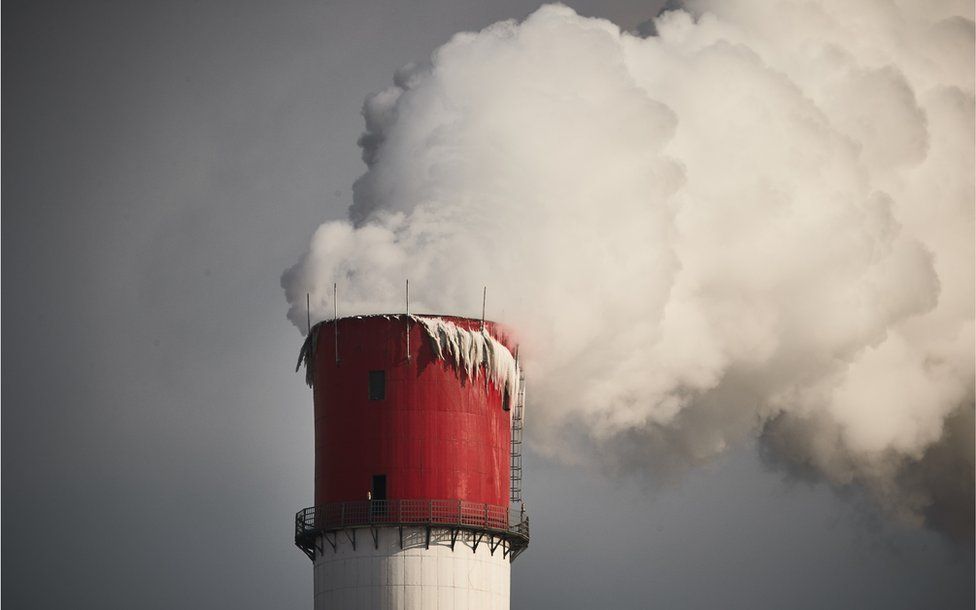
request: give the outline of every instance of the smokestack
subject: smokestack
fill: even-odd
[[[407,607],[509,608],[510,563],[529,545],[529,522],[521,504],[521,451],[522,377],[511,336],[496,323],[472,318],[385,315],[342,318],[315,325],[306,339],[299,362],[304,362],[315,394],[315,505],[296,514],[295,544],[314,562],[315,609],[391,609]],[[341,328],[340,359],[333,358],[329,341],[338,324]]]
[[[612,465],[659,474],[662,464],[677,471],[714,459],[736,444],[759,442],[769,460],[791,471],[807,471],[839,488],[855,485],[867,490],[885,511],[911,522],[938,524],[933,515],[973,514],[972,431],[960,427],[974,412],[974,126],[973,8],[971,3],[744,0],[692,0],[655,18],[650,38],[623,32],[611,22],[581,17],[565,6],[544,6],[526,19],[455,36],[425,61],[399,70],[392,86],[365,100],[362,146],[368,169],[355,184],[348,220],[322,224],[305,255],[282,279],[294,324],[304,329],[306,291],[314,318],[329,316],[332,282],[342,281],[347,312],[401,311],[403,277],[410,277],[417,310],[478,313],[481,286],[492,286],[492,306],[522,332],[522,357],[533,373],[533,446],[549,457],[575,459],[586,451]]]

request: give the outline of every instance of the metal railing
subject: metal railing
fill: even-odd
[[[498,536],[507,540],[514,550],[521,551],[529,542],[529,520],[524,511],[514,510],[501,506],[457,500],[368,500],[364,501],[342,502],[306,508],[298,512],[295,519],[295,543],[304,550],[314,543],[314,537],[320,534],[350,528],[400,526],[432,526],[481,532]]]

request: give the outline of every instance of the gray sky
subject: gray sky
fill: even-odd
[[[287,319],[278,277],[303,252],[313,229],[324,220],[344,216],[354,179],[364,170],[356,143],[363,126],[358,110],[365,95],[390,83],[395,69],[411,59],[422,59],[455,32],[530,13],[538,5],[514,0],[493,3],[447,0],[426,2],[170,2],[9,2],[4,5],[2,468],[3,566],[2,601],[12,608],[311,608],[312,566],[291,541],[294,512],[312,502],[311,394],[293,368],[301,339]],[[822,485],[794,482],[764,467],[753,447],[746,447],[672,485],[607,476],[526,456],[526,498],[533,520],[533,544],[513,565],[513,608],[825,608],[973,608],[973,555],[932,534],[883,521],[857,497],[839,497]],[[634,27],[664,2],[569,1],[578,11]]]

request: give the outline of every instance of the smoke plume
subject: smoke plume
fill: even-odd
[[[758,435],[765,457],[789,469],[867,491],[889,513],[971,539],[973,534],[974,288],[974,31],[972,2],[889,0],[697,0],[661,14],[632,34],[559,5],[544,6],[523,22],[499,22],[480,32],[457,34],[425,63],[399,69],[392,87],[367,97],[362,151],[369,170],[356,182],[348,219],[319,226],[303,259],[282,276],[292,322],[305,331],[305,293],[310,293],[312,321],[332,317],[332,283],[339,283],[340,314],[403,311],[403,279],[411,279],[411,310],[480,316],[482,285],[488,285],[488,316],[519,329],[530,389],[528,420],[535,448],[572,460],[584,445],[620,468],[686,467],[707,461],[736,443]]]

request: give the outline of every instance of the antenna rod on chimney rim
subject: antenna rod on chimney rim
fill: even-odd
[[[337,283],[334,283],[334,321],[335,353],[335,357],[336,365],[340,364],[339,363],[338,340],[338,318],[337,295]]]
[[[405,292],[406,314],[406,347],[407,359],[409,362],[411,358],[410,345],[410,324],[409,301],[409,279],[405,279]]]

